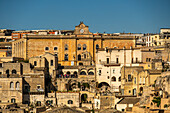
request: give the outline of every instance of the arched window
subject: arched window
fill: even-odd
[[[7,69],[6,72],[6,74],[9,74],[9,69]]]
[[[121,77],[118,78],[120,83],[121,80]]]
[[[83,44],[83,50],[86,50],[86,44]]]
[[[65,54],[64,60],[67,61],[68,61],[68,54]]]
[[[48,49],[49,51],[49,47],[45,47],[46,52]]]
[[[99,49],[99,45],[97,43],[96,45],[96,49]]]
[[[111,80],[114,81],[116,81],[116,77],[113,76]]]
[[[80,75],[86,75],[86,73],[87,72],[84,71],[80,72]]]
[[[94,75],[94,73],[93,72],[89,72],[88,75]]]
[[[20,83],[18,82],[16,82],[16,90],[19,90]]]
[[[13,90],[14,88],[14,83],[12,82],[10,82],[10,89]]]
[[[68,100],[68,104],[73,104],[73,101],[72,100]]]
[[[70,72],[69,71],[66,73],[70,75]]]
[[[78,61],[81,61],[81,55],[79,53],[78,57]]]
[[[78,44],[78,45],[77,49],[80,50],[81,50],[81,44]]]
[[[12,74],[16,74],[16,70],[14,68],[12,71]]]
[[[55,47],[54,46],[54,50],[57,50],[59,48]]]
[[[68,46],[69,45],[65,44],[65,50],[68,50]]]

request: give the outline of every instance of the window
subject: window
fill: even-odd
[[[86,50],[86,44],[83,44],[83,50]]]
[[[133,57],[132,59],[132,64],[133,62]]]
[[[68,61],[68,54],[65,54],[64,60],[67,61]]]
[[[11,100],[11,103],[15,103],[16,101],[15,97],[14,99],[13,97]]]
[[[83,63],[81,62],[80,61],[79,65],[83,66]]]
[[[96,49],[99,49],[99,45],[97,43],[96,45]]]
[[[73,101],[72,100],[68,100],[68,104],[73,104]]]
[[[120,83],[121,80],[121,77],[118,78]]]
[[[46,52],[48,49],[49,51],[49,47],[45,47]]]
[[[136,63],[138,63],[138,58],[136,58]]]
[[[148,58],[146,58],[146,62],[148,62]]]
[[[86,73],[87,72],[84,71],[80,72],[80,75],[86,75]]]
[[[134,77],[134,84],[136,84],[136,77]]]
[[[115,73],[115,69],[113,69],[113,73]]]
[[[14,83],[12,82],[10,82],[10,89],[13,90],[14,88]]]
[[[107,58],[107,64],[109,64],[109,58]]]
[[[84,59],[86,59],[86,54],[84,54]]]
[[[78,57],[78,61],[81,61],[81,55],[79,53]]]
[[[19,90],[20,83],[18,82],[16,82],[16,90]]]
[[[116,58],[116,63],[119,63],[119,58]]]
[[[131,76],[131,74],[129,74],[128,77],[128,82],[131,82],[132,81]]]
[[[16,74],[17,73],[15,69],[13,69],[12,72],[12,74]]]
[[[6,72],[6,74],[9,74],[9,69],[7,69]]]
[[[88,75],[94,75],[94,73],[93,72],[89,72]]]
[[[116,82],[114,81],[116,81],[116,77],[113,76],[111,80],[112,81]]]
[[[53,60],[51,60],[51,66],[53,66]]]
[[[78,44],[78,48],[76,49],[81,50],[81,44]]]
[[[58,50],[58,48],[56,47],[54,47],[54,50]]]
[[[69,45],[65,44],[65,50],[68,50],[68,46]]]
[[[101,75],[101,70],[99,70],[99,75]]]
[[[34,66],[37,66],[37,61],[34,61]]]
[[[42,87],[39,85],[37,85],[37,89],[40,89]]]
[[[57,53],[53,54],[56,56],[54,57],[58,57],[58,54]]]
[[[151,62],[151,58],[149,58],[149,62]]]

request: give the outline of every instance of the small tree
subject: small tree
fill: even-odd
[[[161,98],[159,97],[153,97],[155,98],[151,101],[157,104],[157,107],[159,107],[161,103]]]

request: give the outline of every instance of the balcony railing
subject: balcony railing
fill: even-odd
[[[101,61],[100,64],[103,65],[120,65],[120,63],[118,62],[112,61],[108,62],[104,61]]]

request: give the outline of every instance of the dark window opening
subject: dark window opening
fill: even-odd
[[[45,50],[49,50],[49,47],[45,47]]]
[[[109,58],[107,58],[107,64],[109,64]]]
[[[55,47],[54,46],[54,50],[57,50],[59,48]]]
[[[78,61],[81,61],[81,55],[79,53],[78,57]]]
[[[37,66],[37,61],[34,61],[34,66]]]
[[[86,44],[83,45],[83,50],[86,50]]]
[[[64,60],[67,61],[68,61],[68,54],[65,54]]]
[[[51,60],[51,66],[53,66],[53,60]]]
[[[96,49],[99,49],[99,45],[97,43],[96,45]]]

